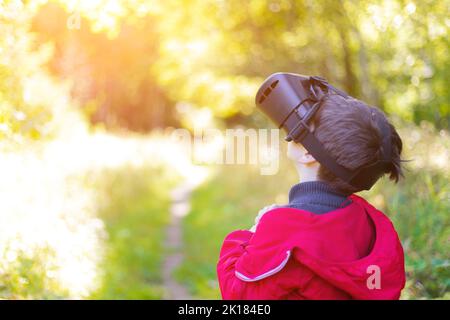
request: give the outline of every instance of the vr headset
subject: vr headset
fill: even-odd
[[[317,112],[322,106],[325,98],[332,94],[337,94],[345,98],[349,97],[346,93],[330,85],[324,78],[316,76],[307,76],[290,73],[275,73],[268,77],[263,83],[257,93],[255,100],[257,107],[277,125],[279,129],[283,128],[287,134],[284,140],[301,143],[310,154],[322,165],[342,180],[360,190],[370,190],[375,183],[391,166],[391,143],[390,139],[391,135],[389,124],[384,119],[376,118],[377,124],[383,134],[383,155],[381,160],[367,165],[356,170],[350,170],[340,164],[332,157],[327,152],[311,130],[310,124]]]

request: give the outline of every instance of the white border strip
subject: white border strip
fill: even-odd
[[[287,252],[286,250],[286,258],[282,261],[280,265],[279,265],[273,269],[253,278],[248,277],[237,271],[235,271],[235,273],[236,277],[243,281],[250,282],[252,282],[260,280],[270,276],[282,270],[289,260],[291,253],[289,249]]]

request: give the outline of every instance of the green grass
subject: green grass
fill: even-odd
[[[392,185],[384,184],[378,189],[385,195],[387,204],[385,211],[391,216],[404,246],[407,276],[407,288],[403,293],[403,298],[434,298],[445,297],[450,298],[449,292],[450,288],[450,261],[449,257],[450,247],[450,221],[449,217],[450,209],[450,203],[449,196],[450,190],[448,179],[437,173],[426,172],[418,172],[407,176],[408,184],[405,180],[397,191]]]
[[[408,134],[413,130],[407,128],[403,137],[407,144],[406,158],[424,162],[424,167],[411,165],[406,174],[406,179],[397,185],[384,178],[370,191],[360,194],[388,215],[393,221],[405,249],[407,278],[407,285],[402,294],[402,299],[435,298],[450,298],[449,290],[450,280],[450,215],[450,190],[448,170],[434,170],[429,163],[430,154],[442,152],[438,149],[449,145],[448,136],[443,138],[426,128],[421,128],[419,141],[412,143]],[[297,178],[292,166],[282,160],[280,164],[280,172],[273,176],[261,176],[258,170],[248,166],[221,166],[211,180],[194,192],[191,212],[184,221],[184,228],[187,260],[178,270],[178,279],[188,285],[193,295],[200,298],[216,299],[220,297],[215,270],[221,244],[226,234],[237,229],[247,229],[253,224],[253,220],[259,210],[266,205],[274,203],[286,203],[288,191]]]
[[[138,167],[125,166],[117,169],[104,170],[100,174],[96,173],[91,176],[85,187],[94,187],[98,209],[95,216],[104,223],[104,234],[99,252],[101,256],[99,266],[98,288],[87,298],[98,299],[162,299],[165,291],[162,285],[161,274],[161,267],[165,229],[169,221],[169,191],[178,179],[164,167]],[[59,268],[55,263],[55,255],[50,248],[42,247],[17,249],[15,242],[3,250],[0,257],[0,299],[64,299],[72,297],[69,291],[51,273]]]
[[[162,285],[161,272],[165,228],[169,221],[169,189],[173,183],[173,178],[169,177],[165,169],[128,169],[118,172],[111,172],[106,174],[107,179],[103,183],[103,189],[106,197],[102,208],[98,214],[105,224],[107,235],[105,243],[105,255],[100,267],[102,275],[100,288],[92,294],[91,298],[100,299],[160,299],[164,297],[164,289]]]

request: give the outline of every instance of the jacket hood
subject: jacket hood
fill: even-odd
[[[281,271],[290,259],[294,259],[333,286],[345,292],[354,299],[398,299],[405,284],[404,255],[399,238],[391,222],[385,215],[359,196],[351,194],[352,203],[346,207],[321,215],[293,208],[277,208],[266,213],[261,219],[245,253],[236,264],[236,276],[244,281],[257,281]]]

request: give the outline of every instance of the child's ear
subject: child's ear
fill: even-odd
[[[316,162],[317,162],[315,158],[308,152],[306,152],[300,156],[298,160],[301,163],[306,165],[307,164],[312,164]]]

